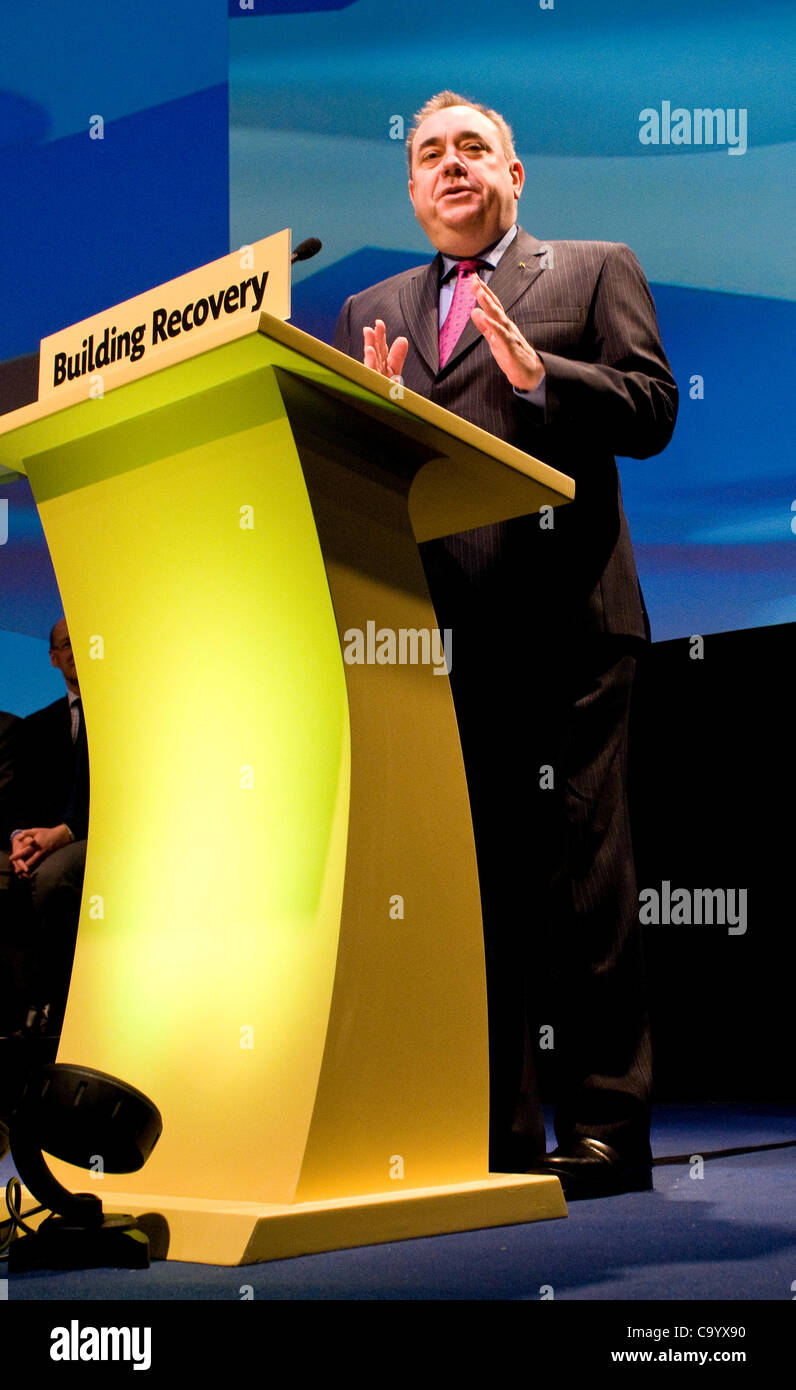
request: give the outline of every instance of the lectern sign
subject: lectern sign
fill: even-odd
[[[237,319],[248,330],[252,315],[265,310],[279,319],[290,317],[290,233],[288,229],[259,241],[106,310],[40,341],[39,397],[74,394],[74,385],[83,381],[85,397],[101,396],[123,369],[191,334],[202,334]]]

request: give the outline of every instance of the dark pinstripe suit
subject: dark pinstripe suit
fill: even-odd
[[[439,624],[453,629],[453,686],[471,795],[484,911],[490,1008],[492,1166],[516,1167],[543,1143],[525,1031],[526,997],[532,1034],[540,1024],[553,1024],[559,1097],[555,1129],[563,1142],[579,1131],[629,1148],[646,1144],[651,1070],[638,941],[637,902],[625,791],[627,717],[635,659],[649,632],[622,504],[615,454],[644,458],[663,450],[673,432],[678,394],[660,340],[653,302],[639,264],[628,247],[609,243],[540,242],[520,229],[491,276],[490,288],[545,363],[545,410],[518,399],[471,321],[440,373],[437,342],[440,257],[349,298],[340,315],[334,345],[362,360],[362,328],[384,319],[388,341],[405,334],[410,344],[403,376],[405,385],[576,478],[577,501],[556,511],[552,530],[531,516],[428,543],[420,548]]]
[[[49,853],[33,871],[29,880],[16,881],[9,886],[19,912],[32,908],[32,917],[26,929],[30,997],[27,1002],[51,1006],[50,1027],[54,1033],[60,1029],[70,976],[81,902],[86,852],[90,794],[88,758],[80,756],[79,745],[72,742],[72,719],[67,695],[28,716],[19,726],[14,759],[14,773],[7,815],[9,830],[68,824],[75,840]]]

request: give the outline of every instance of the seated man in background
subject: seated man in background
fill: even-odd
[[[15,900],[17,895],[11,891],[16,877],[11,866],[9,837],[13,828],[11,821],[11,792],[16,744],[21,723],[19,717],[0,710],[0,949],[2,953],[2,993],[0,997],[1,1027],[7,1027],[13,1004],[13,999],[19,988],[18,970],[19,964],[16,936]]]
[[[50,635],[50,663],[62,672],[67,688],[67,695],[24,719],[18,736],[11,803],[12,819],[10,865],[18,883],[29,888],[35,933],[33,995],[23,1030],[27,1034],[59,1034],[64,1014],[81,901],[88,825],[89,778],[87,743],[77,674],[65,618],[58,620]]]
[[[11,808],[11,790],[16,746],[21,722],[18,717],[0,710],[0,881],[4,886],[11,872],[10,857],[7,848],[11,832],[13,828],[10,824]]]

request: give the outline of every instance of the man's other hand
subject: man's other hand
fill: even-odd
[[[55,850],[71,843],[72,837],[67,825],[63,824],[55,827],[37,827],[22,831],[14,837],[10,857],[11,863],[15,873],[20,877],[28,877],[31,872],[45,858]]]
[[[408,338],[398,337],[388,350],[385,323],[377,318],[374,326],[363,328],[364,342],[364,365],[393,380],[400,378],[408,351]]]
[[[485,339],[497,364],[515,389],[522,391],[532,390],[539,386],[545,374],[544,366],[538,355],[506,313],[498,298],[484,283],[478,275],[473,275],[473,283],[476,305],[471,314],[472,320]]]

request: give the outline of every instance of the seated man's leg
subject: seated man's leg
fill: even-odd
[[[35,946],[38,970],[38,990],[40,1006],[50,1005],[49,1031],[60,1032],[67,997],[81,903],[86,853],[86,839],[72,843],[54,851],[33,871],[30,882],[36,938]]]
[[[30,939],[30,892],[27,883],[16,876],[11,865],[10,854],[3,850],[0,854],[0,974],[2,978],[2,988],[0,994],[0,1031],[11,1031],[22,1023],[31,997],[31,964],[28,950]]]
[[[2,994],[0,998],[0,1033],[13,1026],[11,1021],[15,1012],[14,1001],[16,990],[16,971],[13,960],[14,944],[12,890],[13,873],[8,852],[0,850],[0,952],[2,952]]]

